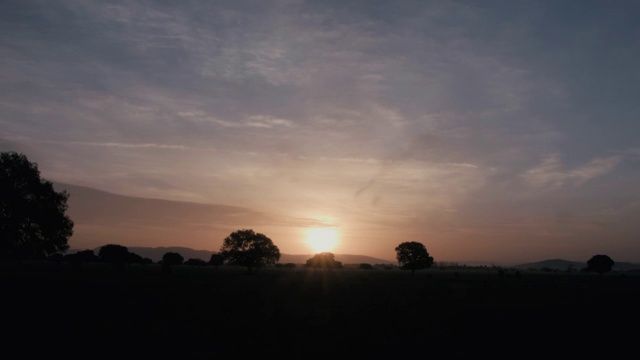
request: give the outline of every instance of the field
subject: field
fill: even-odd
[[[176,266],[170,273],[163,273],[158,265],[133,265],[125,269],[116,269],[104,264],[86,264],[78,272],[63,264],[2,265],[3,298],[5,314],[3,318],[3,350],[11,359],[56,354],[69,358],[110,356],[122,358],[234,358],[256,356],[287,358],[425,358],[433,357],[466,358],[470,356],[517,357],[620,356],[635,349],[640,316],[640,276],[620,273],[596,274],[585,273],[499,272],[494,269],[461,271],[430,269],[412,273],[400,270],[265,268],[250,274],[244,268]]]

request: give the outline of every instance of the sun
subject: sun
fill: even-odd
[[[311,228],[306,230],[306,237],[305,239],[310,248],[316,253],[331,252],[337,243],[338,241],[338,233],[336,229],[328,228]]]

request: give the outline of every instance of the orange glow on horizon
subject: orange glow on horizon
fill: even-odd
[[[334,248],[338,242],[338,230],[331,228],[308,228],[306,232],[305,240],[308,245],[313,251],[315,253],[332,252]]]

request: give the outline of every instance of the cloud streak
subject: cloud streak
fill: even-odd
[[[570,169],[563,169],[563,165],[560,156],[556,153],[543,159],[539,165],[528,170],[522,175],[529,184],[537,188],[556,189],[566,185],[570,185],[579,186],[597,177],[602,176],[613,171],[622,160],[621,156],[614,156],[603,158],[596,158],[591,160],[586,164]]]

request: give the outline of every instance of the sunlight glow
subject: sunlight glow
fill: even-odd
[[[327,252],[331,252],[337,243],[338,241],[338,233],[336,229],[328,228],[311,228],[306,230],[306,241],[310,248],[316,253]]]

